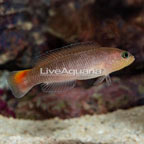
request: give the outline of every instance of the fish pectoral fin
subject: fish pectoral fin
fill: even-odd
[[[50,83],[52,84],[46,83],[42,83],[41,86],[43,92],[47,93],[60,92],[67,91],[75,87],[76,83],[75,79],[74,81],[69,81],[57,83]]]
[[[98,80],[95,81],[93,85],[95,86],[101,84],[106,78],[106,76],[102,76],[100,77],[96,79]]]
[[[98,85],[101,84],[106,78],[106,83],[109,87],[110,86],[112,82],[110,76],[108,75],[106,76],[102,76],[97,79],[94,83],[94,85]]]

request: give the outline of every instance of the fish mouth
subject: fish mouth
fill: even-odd
[[[133,55],[132,57],[132,62],[136,61],[135,60],[135,57]]]
[[[135,61],[135,57],[133,56],[131,56],[130,61],[129,65],[130,64],[131,64]]]

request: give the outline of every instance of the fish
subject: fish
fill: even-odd
[[[24,70],[11,72],[7,78],[8,84],[13,94],[16,98],[20,98],[24,96],[35,86],[41,84],[43,92],[47,92],[54,91],[52,92],[69,90],[75,86],[77,80],[85,80],[95,78],[99,78],[94,84],[101,83],[106,79],[106,81],[109,85],[111,83],[110,74],[116,71],[118,71],[128,66],[134,62],[135,58],[130,52],[116,48],[110,47],[103,47],[96,43],[81,43],[77,44],[72,44],[68,46],[43,55],[37,59],[33,68]]]

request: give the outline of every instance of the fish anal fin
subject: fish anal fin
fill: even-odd
[[[41,86],[43,92],[48,93],[62,92],[67,91],[75,87],[76,83],[75,79],[74,81],[70,81],[55,83],[50,83],[52,84],[46,83],[42,83]]]

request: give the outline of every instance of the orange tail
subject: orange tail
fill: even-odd
[[[27,75],[30,70],[24,70],[22,71],[18,71],[10,73],[10,74],[7,79],[9,86],[12,92],[15,97],[20,98],[24,96],[33,86],[29,84],[27,79]]]

